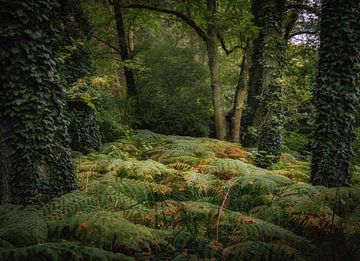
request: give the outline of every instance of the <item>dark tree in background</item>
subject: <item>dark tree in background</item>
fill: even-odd
[[[68,122],[64,115],[64,89],[59,83],[56,55],[57,33],[55,26],[58,8],[57,2],[52,0],[19,1],[0,0],[0,72],[0,175],[1,179],[0,188],[0,203],[8,202],[25,203],[47,199],[54,196],[58,196],[76,187],[73,169],[73,162],[69,147],[67,128]]]
[[[352,144],[354,137],[354,114],[359,92],[357,82],[357,73],[359,72],[360,52],[360,25],[359,21],[360,13],[360,1],[356,0],[324,0],[322,10],[320,55],[318,68],[317,85],[315,91],[315,100],[316,110],[315,127],[313,149],[311,182],[315,185],[324,185],[329,187],[338,186],[347,186],[351,184],[351,159],[353,155]]]
[[[130,49],[128,45],[128,38],[125,30],[125,26],[124,22],[122,9],[120,1],[115,0],[114,3],[114,8],[115,18],[117,30],[119,45],[119,50],[122,61],[127,62],[131,59],[131,54]],[[128,97],[135,97],[137,93],[136,88],[134,73],[132,69],[127,66],[124,66],[124,72],[126,81],[127,89],[127,93]]]

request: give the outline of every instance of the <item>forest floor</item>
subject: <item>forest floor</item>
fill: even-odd
[[[103,145],[99,152],[94,152],[87,155],[78,155],[76,160],[79,189],[54,200],[43,206],[26,206],[4,205],[0,207],[0,260],[197,260],[360,260],[360,197],[359,174],[354,175],[354,186],[350,188],[327,188],[308,184],[309,174],[309,164],[296,159],[289,154],[283,154],[279,163],[269,170],[256,167],[253,163],[254,155],[235,144],[211,139],[160,135],[144,129],[115,142]]]

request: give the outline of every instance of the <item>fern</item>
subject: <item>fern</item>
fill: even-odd
[[[157,158],[161,162],[166,162],[169,158],[178,157],[185,157],[185,156],[189,157],[207,158],[211,158],[215,156],[215,153],[202,144],[196,142],[185,140],[180,140],[173,141],[173,143],[166,146],[165,147],[166,150]]]
[[[113,260],[120,261],[131,261],[135,259],[120,253],[114,253],[110,252],[100,249],[92,247],[84,246],[77,242],[60,241],[58,242],[53,242],[37,244],[31,246],[19,248],[9,248],[0,250],[0,260],[24,261],[33,260],[65,260],[80,261],[84,260],[103,261],[109,261]]]
[[[290,219],[288,211],[282,207],[277,205],[271,205],[265,204],[267,205],[260,205],[253,208],[249,211],[250,214],[257,218],[273,223],[277,225],[285,226],[289,223]]]
[[[286,178],[281,176],[271,175],[261,175],[247,175],[239,177],[234,178],[231,182],[229,189],[229,208],[236,210],[248,211],[254,207],[266,204],[267,205],[272,204],[277,197],[276,192],[279,187],[292,183],[292,181]]]
[[[133,224],[124,218],[118,213],[107,211],[93,211],[89,213],[83,212],[79,212],[73,216],[59,221],[49,223],[49,237],[52,239],[64,239],[81,241],[85,244],[92,246],[104,248],[104,249],[117,252],[120,251],[125,251],[129,252],[134,251],[140,251],[149,250],[153,247],[158,247],[164,242],[164,238],[169,234],[164,231],[155,230],[142,226]]]
[[[51,221],[56,220],[61,220],[70,217],[80,211],[91,211],[95,209],[99,208],[98,203],[95,198],[84,193],[80,191],[75,191],[70,193],[69,193],[62,196],[53,200],[44,206],[43,211],[46,218]]]
[[[164,185],[160,185],[156,183],[152,183],[148,182],[135,180],[124,178],[120,178],[109,176],[106,179],[99,181],[89,188],[88,193],[90,195],[102,195],[100,194],[107,191],[113,194],[120,193],[124,194],[138,203],[145,202],[149,204],[160,199],[172,190],[170,187]]]
[[[317,197],[321,200],[325,201],[337,214],[341,214],[346,216],[347,213],[351,213],[360,203],[360,186],[354,186],[352,187],[347,187],[333,188],[329,189],[318,194]]]
[[[41,211],[36,208],[31,206],[27,206],[13,205],[8,204],[6,205],[0,205],[0,238],[3,242],[2,241],[3,246],[8,244],[20,247],[38,243],[44,243],[47,239],[48,231],[47,226]]]
[[[219,159],[213,161],[203,169],[203,172],[206,173],[213,174],[220,177],[224,179],[228,179],[232,177],[242,175],[249,174],[246,163],[243,162],[239,160],[225,159]]]
[[[284,261],[293,260],[301,261],[306,259],[299,251],[285,244],[277,243],[269,243],[254,241],[247,241],[232,246],[224,249],[223,254],[223,260],[240,260],[249,261],[284,260]]]
[[[197,189],[200,193],[204,193],[219,189],[220,182],[214,175],[210,174],[203,174],[195,172],[187,172],[185,173],[184,174],[184,178],[186,183],[189,188],[193,188]]]
[[[122,163],[117,170],[117,175],[120,177],[133,178],[146,181],[152,182],[156,180],[161,180],[167,178],[174,178],[177,176],[175,171],[158,162],[149,159],[144,161],[133,160],[129,160]]]
[[[99,153],[98,155],[97,153],[97,158],[94,159],[89,156],[87,157],[83,157],[85,156],[80,157],[78,163],[76,167],[77,172],[83,172],[90,171],[97,172],[101,174],[103,174],[107,172],[107,169],[106,169],[108,162],[107,157],[103,155],[101,158],[98,158]]]

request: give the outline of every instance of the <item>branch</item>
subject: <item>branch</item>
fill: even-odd
[[[298,35],[307,34],[313,35],[317,33],[316,31],[299,31],[294,33],[293,33],[289,35],[289,39]]]
[[[93,38],[98,41],[104,44],[117,52],[121,52],[120,51],[117,47],[115,47],[109,43],[103,40],[99,37],[95,35],[92,35]]]
[[[315,7],[303,4],[290,4],[285,7],[289,10],[293,9],[304,10],[314,14],[320,17],[321,15],[321,11],[320,11]]]
[[[128,5],[122,6],[123,8],[136,9],[145,9],[157,12],[170,14],[174,15],[182,20],[196,31],[197,35],[198,34],[206,43],[208,39],[206,32],[202,30],[200,26],[193,20],[188,16],[182,13],[175,10],[161,8],[150,6],[139,4],[132,4]]]
[[[237,45],[232,48],[229,51],[226,47],[224,39],[220,33],[218,33],[218,38],[221,44],[222,49],[224,50],[227,55],[229,55],[234,51],[237,49],[244,49],[244,47],[240,45]]]

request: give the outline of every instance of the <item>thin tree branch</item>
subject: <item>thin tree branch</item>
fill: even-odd
[[[218,33],[218,38],[221,44],[222,49],[224,50],[227,55],[229,55],[237,49],[244,49],[244,47],[240,45],[236,45],[230,49],[230,50],[226,48],[225,42],[224,39],[220,33]]]
[[[99,37],[93,34],[92,37],[96,40],[104,44],[117,52],[120,52],[120,50],[116,47],[107,42],[103,40]]]
[[[123,8],[140,9],[145,9],[157,12],[165,13],[174,15],[182,20],[196,31],[197,34],[207,43],[208,37],[205,31],[192,19],[188,16],[178,11],[169,9],[160,8],[146,5],[138,4],[129,4],[131,5],[127,5],[123,6]]]
[[[289,35],[289,39],[298,35],[306,34],[313,35],[317,33],[316,31],[297,31],[299,32],[295,32]]]

